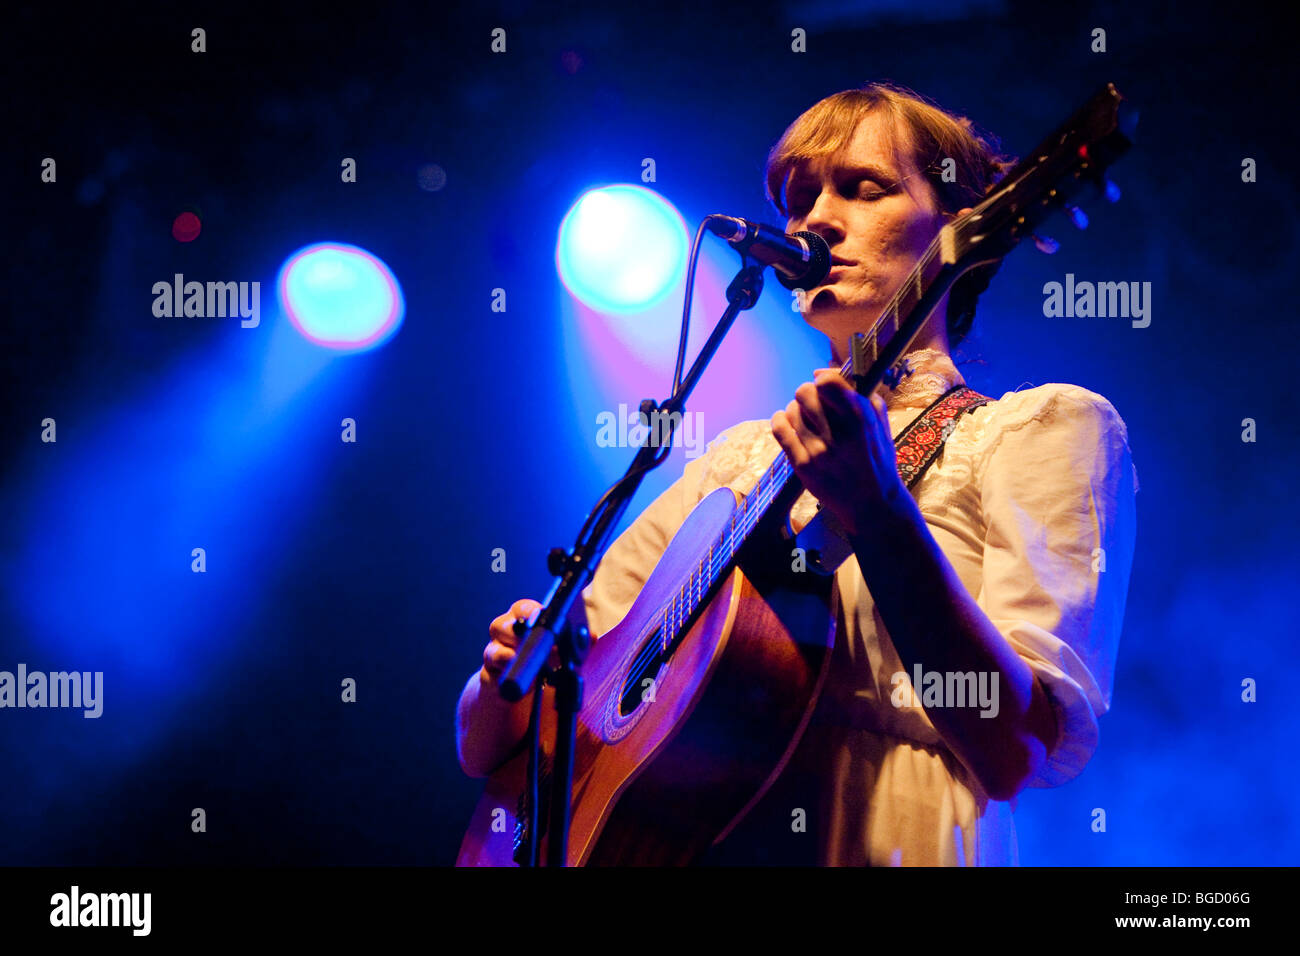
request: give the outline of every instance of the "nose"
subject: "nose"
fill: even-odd
[[[802,228],[817,233],[832,246],[843,240],[845,232],[842,216],[843,210],[841,199],[835,188],[823,188],[804,220]]]

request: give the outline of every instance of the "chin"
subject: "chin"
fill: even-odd
[[[846,304],[840,294],[831,287],[824,287],[818,291],[807,300],[807,310],[803,314],[805,321],[812,325],[816,326],[818,322],[828,316],[841,314],[846,308]]]
[[[872,309],[856,302],[848,302],[842,294],[829,287],[816,292],[808,301],[807,311],[801,313],[807,323],[824,332],[829,332],[841,327],[870,325],[874,318],[879,315],[880,308]]]
[[[832,287],[826,286],[817,291],[809,301],[812,308],[814,309],[834,307],[840,305],[840,301],[839,296]]]

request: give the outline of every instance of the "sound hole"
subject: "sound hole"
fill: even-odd
[[[674,647],[670,643],[666,652],[663,647],[663,626],[661,625],[646,641],[639,650],[629,671],[622,689],[618,712],[620,716],[628,716],[636,710],[653,690],[653,680],[671,656]]]

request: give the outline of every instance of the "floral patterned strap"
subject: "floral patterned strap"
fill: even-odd
[[[961,414],[988,403],[993,399],[959,384],[943,394],[902,431],[895,440],[898,471],[909,489],[914,486],[941,450]]]

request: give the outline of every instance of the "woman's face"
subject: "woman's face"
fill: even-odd
[[[910,163],[901,167],[881,129],[888,120],[881,111],[872,111],[860,121],[852,139],[839,154],[795,167],[786,184],[787,232],[810,230],[822,236],[830,246],[833,268],[824,283],[806,292],[803,309],[804,320],[829,337],[837,360],[842,362],[852,333],[869,329],[948,218],[939,210],[930,186]],[[930,318],[943,320],[943,302]]]

